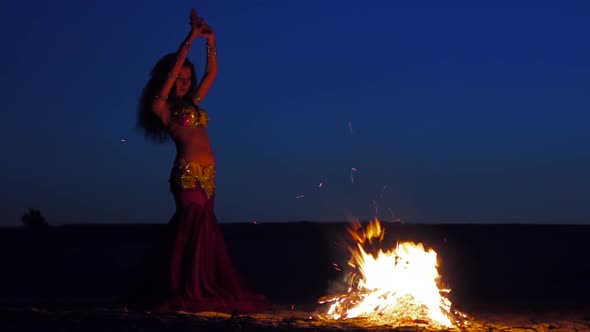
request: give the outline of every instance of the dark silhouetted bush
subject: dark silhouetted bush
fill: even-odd
[[[23,214],[22,218],[21,219],[25,227],[31,227],[48,226],[48,224],[45,218],[42,214],[40,210],[32,208],[29,208],[29,210]]]

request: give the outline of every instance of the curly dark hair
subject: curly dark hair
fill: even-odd
[[[150,79],[144,87],[138,105],[138,127],[143,131],[145,138],[151,140],[156,143],[164,143],[168,141],[168,132],[157,115],[153,110],[153,102],[155,97],[159,92],[176,62],[176,53],[169,53],[162,57],[155,65],[150,74]],[[178,98],[175,94],[175,89],[171,90],[168,100],[169,103],[184,101],[185,102],[192,102],[191,98],[194,94],[197,85],[196,76],[196,71],[194,66],[187,58],[182,66],[188,66],[192,73],[191,84],[189,89],[183,98]]]

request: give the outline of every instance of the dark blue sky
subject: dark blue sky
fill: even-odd
[[[173,145],[158,146],[147,142],[135,128],[137,100],[151,67],[161,55],[175,50],[188,31],[188,12],[193,5],[217,32],[219,75],[203,106],[211,114],[210,133],[218,164],[216,211],[221,222],[286,221],[298,220],[340,221],[355,217],[401,218],[411,222],[485,222],[590,223],[590,134],[588,130],[590,103],[590,4],[586,1],[275,1],[118,1],[84,2],[67,0],[14,2],[4,5],[1,21],[3,42],[1,92],[3,122],[2,143],[0,225],[16,225],[26,207],[40,208],[50,223],[166,223],[173,212],[173,201],[166,185],[175,150]],[[205,52],[203,41],[194,45],[190,55],[202,74]]]

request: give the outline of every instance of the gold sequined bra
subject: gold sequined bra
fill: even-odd
[[[170,179],[172,187],[180,188],[183,190],[194,189],[200,186],[205,190],[208,198],[211,197],[215,189],[215,165],[213,164],[206,166],[193,161],[188,161],[181,159],[175,162]]]
[[[183,103],[181,104],[175,105],[172,109],[171,119],[177,124],[181,126],[196,128],[199,127],[207,127],[209,120],[207,112],[203,109],[202,109],[190,104]]]

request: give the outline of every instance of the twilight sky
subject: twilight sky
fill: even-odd
[[[166,223],[175,208],[166,184],[175,151],[172,144],[160,146],[147,142],[135,127],[137,99],[153,65],[161,55],[175,50],[188,32],[189,9],[194,6],[217,33],[219,75],[203,105],[211,117],[209,129],[218,164],[216,211],[221,222],[345,221],[352,217],[395,219],[418,223],[464,222],[469,223],[590,223],[590,42],[590,1],[314,1],[268,0],[160,1],[26,1],[5,3],[0,19],[3,46],[0,94],[3,123],[0,199],[0,226],[18,225],[27,207],[39,208],[51,224],[76,223]],[[201,74],[205,58],[204,40],[199,40],[189,54]]]

